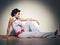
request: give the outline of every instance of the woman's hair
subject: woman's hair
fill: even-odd
[[[20,10],[16,8],[12,10],[11,15],[12,17],[15,16],[16,13],[19,12],[20,12]]]

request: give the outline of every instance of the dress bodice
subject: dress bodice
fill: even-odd
[[[22,25],[22,23],[20,19],[15,19],[17,18],[13,17],[14,21],[13,23],[20,25]]]
[[[20,29],[22,25],[22,23],[20,19],[16,19],[15,17],[11,17],[15,20],[14,21],[11,27],[10,26],[11,30],[14,30],[13,25],[13,24],[19,26]],[[17,32],[17,31],[16,30],[16,32]]]

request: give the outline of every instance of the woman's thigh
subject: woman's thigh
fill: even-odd
[[[33,37],[35,33],[33,32],[24,32],[21,34],[17,36],[19,37]]]
[[[37,30],[37,28],[31,21],[27,21],[24,27],[23,27],[25,31],[29,32],[30,29],[32,32],[36,32],[36,33],[40,32],[38,28]]]

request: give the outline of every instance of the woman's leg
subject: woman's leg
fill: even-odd
[[[28,33],[33,37],[39,37],[40,33],[40,31],[36,28],[34,24],[31,23],[31,21],[27,21],[27,22],[24,27],[25,32]],[[31,30],[31,32],[28,31]],[[24,33],[24,35],[25,35],[25,34]]]
[[[33,37],[34,33],[35,32],[24,32],[21,34],[17,36],[19,37]]]
[[[28,22],[26,23],[24,29],[27,31],[29,31],[30,28],[32,30],[31,35],[35,37],[54,37],[54,35],[55,37],[54,32],[41,32],[36,28],[34,24],[33,25],[30,21],[26,21]]]
[[[48,38],[53,37],[55,37],[54,32],[40,32],[40,35],[39,36]]]
[[[40,34],[40,31],[36,28],[38,27],[34,27],[36,26],[30,21],[27,21],[24,27],[25,31],[28,31],[29,33],[29,29],[33,32],[39,32]]]

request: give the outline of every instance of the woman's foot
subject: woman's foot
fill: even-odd
[[[58,32],[58,28],[55,33],[56,36]]]

